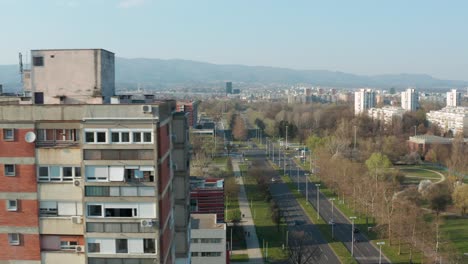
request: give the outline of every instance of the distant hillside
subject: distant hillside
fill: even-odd
[[[468,81],[440,80],[427,75],[406,74],[366,76],[322,70],[295,70],[283,68],[256,66],[232,65],[222,65],[184,60],[136,59],[116,58],[116,81],[117,87],[135,87],[139,84],[147,88],[162,89],[172,87],[191,87],[195,84],[199,85],[220,83],[227,81],[250,83],[260,83],[269,84],[274,83],[288,85],[302,83],[320,86],[349,87],[368,87],[387,88],[392,87],[405,88],[410,86],[423,89],[437,89],[460,88],[468,86]],[[14,65],[0,65],[0,82],[8,89],[19,86],[18,66]]]

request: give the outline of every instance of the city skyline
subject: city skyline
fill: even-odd
[[[0,44],[0,65],[17,63],[17,52],[25,54],[31,49],[54,48],[92,48],[101,47],[115,52],[117,57],[134,58],[186,59],[221,64],[261,65],[297,69],[311,69],[339,71],[362,75],[391,74],[405,73],[428,74],[437,78],[459,80],[468,80],[468,53],[464,48],[468,41],[466,34],[461,34],[468,19],[463,13],[468,4],[461,1],[453,1],[449,4],[432,1],[394,1],[386,3],[369,1],[348,2],[340,1],[325,2],[298,1],[293,4],[265,1],[248,2],[244,1],[227,2],[207,1],[195,2],[183,1],[169,2],[145,0],[105,1],[50,1],[38,3],[31,1],[1,1],[0,5],[5,14],[0,19],[0,23],[10,25],[3,32],[8,38]]]

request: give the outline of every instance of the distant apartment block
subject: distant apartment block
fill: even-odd
[[[371,89],[359,89],[361,90],[355,92],[355,104],[354,108],[355,112],[355,115],[358,115],[364,112],[368,109],[374,107],[375,107],[376,98],[375,91]]]
[[[462,133],[466,136],[468,136],[468,107],[446,107],[436,111],[431,111],[425,115],[427,119],[431,125],[436,125],[441,128],[444,133],[450,132],[454,135],[458,133]]]
[[[216,179],[191,177],[190,182],[190,210],[192,214],[216,214],[216,218],[218,222],[225,222],[225,212],[224,189],[224,179]]]
[[[33,104],[96,104],[109,103],[111,97],[115,92],[115,70],[114,53],[101,49],[58,49],[54,50],[31,50],[31,68],[24,71],[23,76],[24,91],[30,93],[33,99]]]
[[[415,89],[409,88],[408,89],[402,92],[401,95],[401,107],[407,111],[416,111],[419,107],[419,98],[418,94]]]
[[[232,82],[226,82],[225,86],[226,85],[225,89],[226,93],[227,94],[232,94],[233,92]]]
[[[459,92],[455,89],[453,89],[448,92],[447,91],[446,106],[449,107],[456,107],[461,105],[462,98],[461,93],[462,92]]]
[[[191,264],[229,264],[229,255],[226,249],[226,223],[219,223],[216,218],[216,214],[191,214],[191,243],[190,247],[191,257]]]
[[[386,107],[378,108],[371,108],[368,110],[368,114],[372,119],[377,120],[381,120],[386,124],[392,124],[393,120],[398,119],[402,120],[403,116],[403,115],[406,111],[400,107],[384,106]]]

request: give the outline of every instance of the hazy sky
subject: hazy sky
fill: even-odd
[[[322,69],[362,74],[411,73],[425,73],[441,78],[468,80],[468,1],[394,0],[344,0],[340,1],[324,0],[121,0],[0,0],[0,64],[16,64],[18,51],[25,52],[31,49],[54,48],[102,48],[115,52],[116,56],[131,58],[139,57],[169,59],[174,58],[194,60],[223,64],[238,64],[276,66],[300,69]]]

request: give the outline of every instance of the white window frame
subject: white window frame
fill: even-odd
[[[132,203],[128,204],[128,207],[117,206],[113,206],[113,204],[97,203],[87,203],[86,206],[86,217],[91,218],[111,218],[115,219],[122,218],[136,218],[140,217],[141,213],[138,204]],[[105,214],[106,209],[131,209],[132,213],[132,217],[106,217]],[[89,207],[91,206],[101,206],[101,215],[99,216],[93,216],[89,215],[90,212]]]
[[[133,133],[132,130],[126,129],[110,129],[109,133],[110,135],[109,141],[113,144],[132,144],[133,140],[132,135],[133,137]],[[122,142],[122,133],[128,133],[129,135],[129,141],[127,142]],[[119,137],[118,141],[113,141],[112,136],[113,133],[118,133],[118,137]]]
[[[4,164],[4,175],[8,177],[12,177],[16,176],[16,165],[14,164]],[[12,174],[7,173],[7,166],[12,166],[13,168],[13,172]]]
[[[134,129],[136,130],[131,130],[131,135],[132,143],[137,144],[153,144],[153,139],[154,135],[153,134],[153,130],[151,129]],[[149,142],[145,142],[144,139],[144,133],[150,133],[151,137],[151,141]],[[139,133],[140,135],[141,141],[135,141],[134,137],[134,133]]]
[[[82,168],[78,165],[38,165],[37,168],[37,181],[40,182],[73,182],[73,180],[77,179],[81,179],[82,175],[78,176],[76,174],[76,168]],[[59,169],[59,176],[56,176],[52,177],[51,174],[51,168],[53,167],[58,167]],[[72,169],[72,176],[64,176],[64,168],[68,168],[66,167],[71,167]],[[41,168],[47,168],[47,176],[42,176],[40,172]]]
[[[104,212],[105,208],[104,204],[94,203],[90,203],[86,205],[86,216],[90,218],[104,218]],[[90,211],[90,209],[89,211],[90,206],[100,206],[101,208],[101,212],[100,216],[89,215]]]
[[[8,239],[9,245],[17,246],[21,244],[21,237],[19,233],[9,233],[8,235]]]
[[[110,181],[109,172],[109,166],[102,165],[87,165],[85,166],[86,182],[108,182]],[[95,170],[97,166],[98,167],[107,167],[107,176],[106,174],[104,178],[103,174],[98,177],[95,175],[95,171],[93,172],[94,174],[94,176],[88,175],[88,171],[92,166],[94,169]]]
[[[109,136],[109,130],[107,129],[84,129],[83,134],[83,142],[86,144],[109,144],[110,141]],[[98,142],[97,139],[97,133],[101,133],[104,132],[106,137],[105,142]],[[86,136],[87,133],[94,133],[94,141],[90,142],[87,141]]]
[[[7,211],[17,211],[18,209],[18,200],[14,199],[8,199],[10,200],[5,200],[7,201],[6,205],[7,209]],[[14,203],[14,205],[11,204]]]
[[[6,141],[14,141],[15,139],[15,129],[11,128],[4,128],[3,131],[3,140]],[[8,136],[7,138],[7,131],[11,132],[11,136]]]
[[[77,241],[73,241],[61,240],[60,242],[60,246],[61,250],[75,250],[78,245],[78,243]]]

